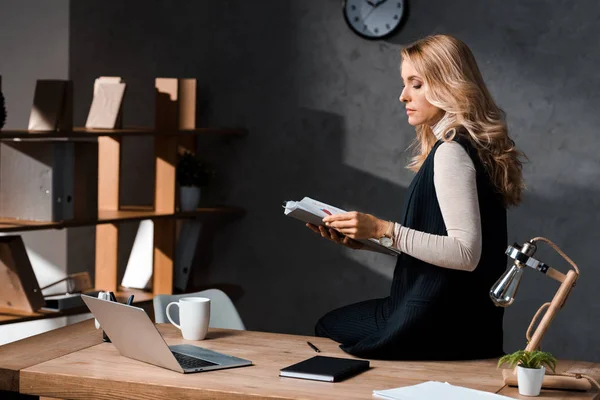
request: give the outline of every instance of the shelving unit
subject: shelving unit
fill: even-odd
[[[112,223],[138,221],[148,219],[156,220],[165,218],[184,219],[196,219],[209,222],[227,222],[245,215],[245,211],[239,207],[227,206],[220,206],[199,208],[195,211],[187,212],[176,212],[171,214],[155,212],[149,207],[142,207],[128,206],[117,211],[111,210],[99,210],[97,219],[83,220],[71,220],[59,222],[45,221],[33,221],[13,219],[4,219],[0,218],[0,232],[15,232],[67,228],[98,225]]]
[[[0,130],[0,141],[98,140],[98,218],[85,220],[47,221],[34,221],[0,218],[0,232],[15,232],[89,226],[96,226],[95,289],[114,292],[125,299],[133,292],[136,304],[149,303],[156,294],[171,294],[173,289],[173,266],[176,231],[175,220],[194,218],[212,224],[223,224],[242,217],[245,213],[242,208],[231,206],[217,206],[201,208],[191,212],[179,212],[176,208],[176,192],[175,167],[180,149],[195,150],[195,138],[199,135],[219,135],[225,137],[240,137],[248,134],[244,128],[200,128],[189,130],[158,130],[142,127],[120,129],[97,129],[75,128],[71,131],[39,132],[24,130]],[[152,219],[154,223],[153,272],[152,293],[138,290],[124,290],[118,286],[117,254],[120,223]],[[121,143],[123,137],[139,137],[150,136],[154,138],[155,180],[154,207],[121,206],[119,202]],[[0,314],[0,325],[10,323],[77,314],[88,310],[71,309],[59,312],[44,311],[31,314]]]
[[[52,139],[88,139],[108,136],[115,137],[169,136],[217,135],[232,136],[243,136],[247,135],[247,130],[243,128],[198,128],[191,130],[158,131],[150,127],[133,127],[122,129],[91,129],[81,127],[68,131],[58,131],[52,132],[24,130],[0,130],[0,141],[29,140]]]

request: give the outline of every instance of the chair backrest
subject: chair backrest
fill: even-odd
[[[166,306],[171,302],[175,302],[184,297],[205,297],[211,299],[211,309],[209,327],[229,329],[246,330],[245,326],[231,299],[222,291],[218,289],[209,289],[204,291],[175,295],[158,295],[154,297],[153,302],[156,323],[169,323],[166,314]],[[178,313],[174,311],[172,306],[171,311],[171,318],[177,323],[179,323],[179,317]]]

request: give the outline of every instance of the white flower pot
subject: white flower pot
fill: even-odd
[[[520,366],[517,366],[517,370],[518,388],[519,394],[526,396],[538,396],[540,393],[545,373],[545,366],[537,369],[529,368],[524,368]]]
[[[180,211],[195,211],[198,207],[200,201],[200,197],[201,193],[200,187],[190,186],[180,186]]]

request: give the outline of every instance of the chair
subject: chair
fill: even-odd
[[[211,307],[209,327],[242,330],[246,330],[245,326],[231,299],[222,291],[218,289],[210,289],[199,292],[173,295],[156,295],[153,300],[153,305],[156,323],[169,323],[166,314],[166,307],[171,302],[177,302],[180,298],[189,297],[205,297],[211,299]],[[177,312],[173,312],[173,307],[171,310],[171,318],[177,323],[179,323],[179,316]]]

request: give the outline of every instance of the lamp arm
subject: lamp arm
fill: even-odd
[[[555,316],[557,312],[564,304],[576,282],[579,276],[579,270],[575,263],[555,244],[551,241],[543,237],[536,237],[530,240],[530,243],[535,246],[535,242],[540,241],[545,242],[561,255],[574,269],[567,272],[566,276],[551,268],[548,268],[548,272],[552,269],[551,277],[557,273],[561,275],[560,280],[561,284],[555,295],[550,303],[545,303],[538,311],[532,320],[527,332],[526,336],[528,340],[527,351],[531,351],[538,348],[542,338]],[[548,308],[531,337],[530,334],[532,328],[539,315],[546,308]]]
[[[561,283],[565,281],[566,275],[559,271],[549,266],[545,274],[551,278]]]
[[[538,310],[531,321],[526,333],[526,338],[528,343],[531,342],[531,332],[533,327],[539,316],[543,310],[551,305],[551,304],[552,303],[548,302],[542,305]]]
[[[550,246],[562,256],[573,268],[577,274],[578,276],[580,272],[577,266],[559,247],[551,241],[550,240],[543,237],[536,237],[532,239],[531,238],[530,243],[535,244],[535,242],[540,241],[547,243]]]
[[[537,349],[540,343],[542,338],[559,309],[563,306],[574,285],[576,280],[577,280],[578,274],[573,271],[569,271],[564,281],[559,288],[548,307],[548,309],[541,320],[525,350],[530,351]],[[537,313],[535,319],[537,318]]]

